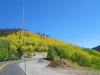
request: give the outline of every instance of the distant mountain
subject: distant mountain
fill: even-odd
[[[91,48],[100,52],[100,44],[99,46],[93,48]]]

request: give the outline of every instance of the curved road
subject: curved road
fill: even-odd
[[[13,61],[13,62],[0,62],[0,67],[2,67],[0,71],[0,75],[26,75],[22,68],[19,66],[20,63],[23,62],[23,60]],[[3,64],[4,66],[2,67]],[[7,64],[6,63],[7,63]],[[5,64],[6,64],[6,65]]]

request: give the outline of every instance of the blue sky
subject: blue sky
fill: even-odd
[[[0,0],[0,28],[22,28],[22,4],[24,4],[24,11],[25,13],[24,18],[25,16],[24,24],[24,28],[29,30],[33,32],[37,32],[44,33],[51,36],[52,37],[62,40],[66,42],[67,42],[78,45],[78,46],[90,48],[100,45],[100,0]]]

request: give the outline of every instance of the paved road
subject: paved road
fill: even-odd
[[[21,64],[22,60],[19,61],[7,62],[0,62],[0,66],[6,63],[8,63],[5,67],[0,70],[0,75],[25,75],[25,73],[21,68],[19,65],[20,62]]]
[[[7,63],[8,62],[0,62],[0,66],[1,66]]]

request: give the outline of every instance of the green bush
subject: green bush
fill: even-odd
[[[55,47],[54,46],[50,46],[48,52],[47,58],[51,61],[51,60],[55,60],[56,59],[60,57],[57,57],[57,52],[56,54]]]

